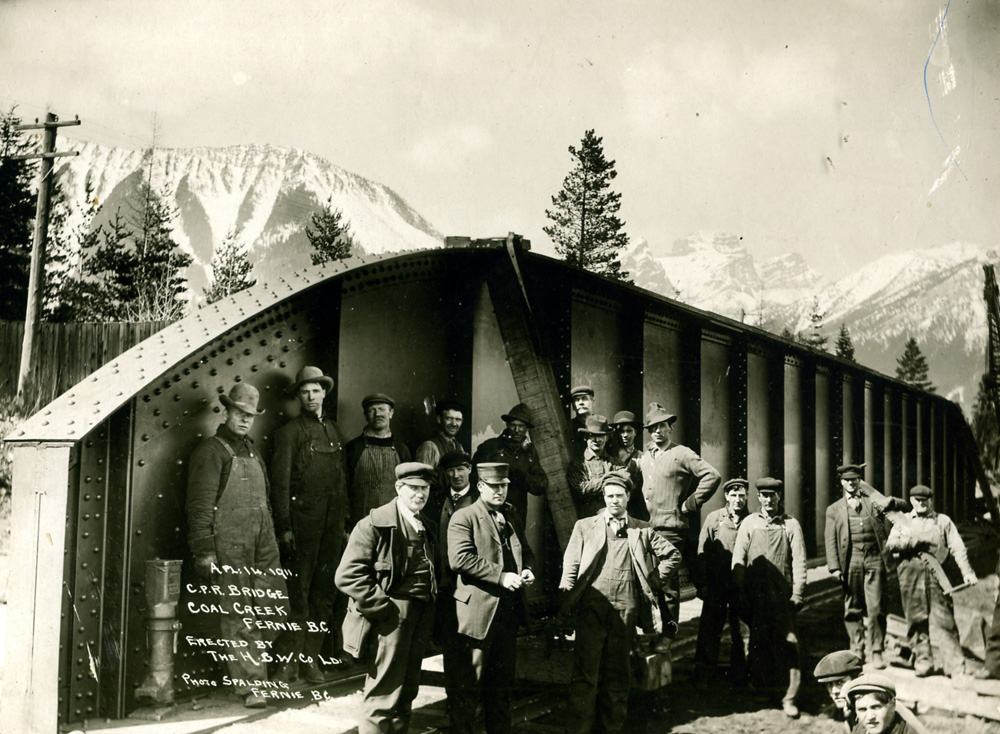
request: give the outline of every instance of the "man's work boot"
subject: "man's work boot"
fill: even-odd
[[[881,651],[875,651],[872,655],[872,664],[875,669],[881,670],[886,668],[886,664],[884,661]]]
[[[307,683],[314,684],[320,684],[328,682],[330,679],[319,667],[315,662],[311,663],[301,663],[299,672],[301,676]]]
[[[247,693],[244,698],[244,705],[246,708],[261,709],[267,707],[267,700],[263,697],[254,693]]]
[[[275,682],[282,683],[289,685],[297,679],[298,675],[298,662],[281,663],[270,676],[270,680]]]
[[[786,700],[782,702],[782,711],[787,716],[794,719],[799,717],[800,712],[794,701]]]
[[[916,677],[927,677],[931,675],[933,671],[933,661],[926,658],[919,658],[915,663],[914,669]]]

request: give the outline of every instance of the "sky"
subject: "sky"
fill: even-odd
[[[81,127],[60,129],[59,137],[139,149],[159,147],[221,146],[252,143],[300,148],[394,189],[444,235],[495,236],[518,231],[540,252],[552,254],[544,213],[572,165],[568,149],[593,128],[616,167],[626,233],[666,255],[675,241],[696,232],[736,233],[756,259],[798,252],[824,275],[838,278],[881,255],[960,241],[1000,248],[1000,0],[826,0],[709,0],[680,4],[660,0],[495,2],[420,0],[333,2],[234,0],[0,0],[0,106],[30,120],[50,109],[65,119],[80,116]]]

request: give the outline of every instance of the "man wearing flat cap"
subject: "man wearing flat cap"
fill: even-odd
[[[885,668],[883,657],[886,617],[887,570],[894,568],[894,562],[885,546],[892,525],[885,513],[891,510],[905,511],[909,509],[905,500],[884,496],[862,480],[863,465],[847,464],[837,468],[844,496],[831,504],[826,511],[825,536],[826,558],[829,571],[838,578],[844,591],[844,622],[851,649],[864,661],[866,653],[876,669]]]
[[[654,530],[680,550],[685,567],[691,572],[695,565],[695,544],[690,536],[690,520],[713,495],[722,481],[718,471],[691,449],[671,441],[677,416],[667,412],[660,403],[650,403],[644,423],[652,438],[639,462],[642,478],[642,495]],[[675,576],[665,593],[664,612],[675,629],[679,614],[680,596],[679,578]],[[669,651],[669,640],[657,648],[662,651]],[[666,618],[663,625],[669,626]]]
[[[471,484],[471,457],[461,450],[444,453],[439,464],[439,471],[443,473],[447,484],[436,517],[439,521],[439,542],[436,565],[439,591],[436,607],[434,638],[442,653],[447,709],[453,732],[470,731],[477,702],[474,688],[468,685],[475,675],[472,659],[472,649],[467,640],[459,634],[455,595],[456,578],[449,565],[447,535],[451,519],[456,512],[474,504],[479,498],[479,489]]]
[[[649,516],[642,495],[642,474],[638,464],[644,453],[638,444],[637,436],[642,424],[631,411],[618,411],[611,422],[611,431],[605,451],[616,468],[626,470],[633,484],[628,510],[629,514],[639,519],[648,520]]]
[[[463,447],[456,437],[463,423],[465,409],[462,404],[454,400],[441,400],[436,403],[435,408],[437,417],[438,431],[434,436],[420,444],[414,456],[415,460],[437,468],[442,456],[451,451],[464,451]]]
[[[926,734],[927,729],[911,714],[903,716],[905,708],[897,703],[895,685],[892,679],[881,673],[870,673],[862,675],[845,685],[843,692],[853,712],[856,722],[851,734]]]
[[[626,717],[631,678],[630,657],[637,623],[652,632],[662,632],[662,620],[659,614],[657,592],[674,573],[680,562],[680,554],[670,543],[653,532],[649,524],[627,515],[627,506],[632,487],[628,474],[622,470],[604,475],[601,484],[606,507],[600,514],[581,518],[575,525],[565,551],[560,589],[565,593],[561,605],[563,614],[576,613],[573,672],[571,678],[569,694],[572,719],[566,731],[590,734],[596,721],[601,732],[622,731]]]
[[[485,463],[503,463],[508,465],[509,483],[506,502],[511,505],[523,530],[526,523],[528,502],[527,495],[543,496],[548,486],[548,478],[540,463],[534,446],[530,438],[529,430],[534,427],[531,410],[521,402],[501,417],[505,424],[505,429],[499,436],[482,442],[473,456],[474,482],[478,482],[478,466]]]
[[[276,530],[286,570],[291,572],[287,582],[291,600],[291,620],[303,629],[283,633],[274,647],[278,656],[293,655],[291,661],[280,665],[272,678],[290,683],[298,674],[309,683],[323,683],[327,678],[318,663],[326,634],[320,627],[330,620],[336,595],[333,579],[341,553],[349,503],[344,448],[345,440],[338,426],[324,411],[324,400],[335,383],[317,367],[305,366],[299,372],[286,394],[297,398],[300,413],[276,432],[271,465],[272,502]]]
[[[698,595],[704,601],[700,617],[695,657],[695,677],[697,686],[705,685],[717,666],[722,632],[727,619],[730,627],[731,653],[730,681],[736,684],[744,682],[746,674],[746,647],[748,630],[739,617],[738,596],[732,580],[732,556],[739,527],[748,514],[747,499],[749,482],[742,478],[732,478],[722,486],[727,505],[708,514],[702,525],[698,543],[695,579]]]
[[[370,645],[377,648],[368,669],[364,688],[361,718],[358,725],[359,734],[407,731],[413,702],[418,691],[421,665],[426,644],[432,632],[437,586],[434,563],[437,538],[435,525],[422,513],[429,494],[432,467],[416,462],[404,462],[394,468],[396,498],[370,511],[354,527],[336,574],[336,586],[350,598],[343,628],[345,649],[361,658]]]
[[[585,450],[586,444],[585,438],[578,432],[586,427],[587,417],[593,413],[595,392],[590,385],[579,385],[572,388],[570,394],[570,405],[573,415],[569,426],[571,446],[571,454],[573,458]]]
[[[189,532],[189,544],[197,573],[223,588],[251,586],[271,597],[268,604],[287,614],[287,593],[279,572],[281,567],[269,502],[269,489],[265,465],[248,434],[256,417],[265,411],[258,409],[259,391],[251,385],[239,381],[227,395],[219,396],[227,416],[215,435],[203,440],[192,453],[189,463],[186,509]],[[252,605],[243,605],[246,599],[229,595],[212,598],[212,602],[224,608],[220,617],[221,636],[226,639],[247,642],[248,649],[256,650],[263,637],[255,622]],[[248,708],[266,707],[266,699],[252,692],[252,688],[262,688],[268,677],[266,665],[257,658],[236,655],[228,663],[230,677],[242,682],[235,688]],[[225,568],[241,569],[245,567],[254,571],[250,575],[228,572]]]
[[[409,462],[412,456],[405,443],[392,433],[391,422],[394,412],[394,401],[386,394],[374,393],[363,397],[362,406],[367,424],[360,435],[348,442],[345,450],[348,480],[351,498],[351,521],[356,522],[374,508],[380,506],[394,499],[395,468],[398,464]]]
[[[754,482],[761,507],[759,512],[750,514],[740,525],[734,546],[732,563],[734,583],[739,593],[741,613],[748,617],[750,629],[748,660],[751,683],[761,690],[784,690],[781,702],[782,711],[791,718],[798,717],[799,711],[795,702],[801,682],[800,654],[795,625],[795,613],[802,603],[806,580],[806,553],[803,533],[798,520],[782,512],[783,482],[775,478],[765,477]]]
[[[603,479],[606,474],[616,468],[614,463],[605,451],[610,429],[607,420],[603,415],[587,415],[584,428],[577,430],[584,437],[586,447],[582,454],[572,457],[567,468],[567,482],[574,500],[578,517],[590,517],[604,512],[605,507]]]
[[[945,594],[937,574],[944,574],[946,565],[956,564],[961,573],[964,583],[970,585],[977,583],[978,579],[968,560],[965,545],[953,521],[947,515],[933,511],[933,490],[925,485],[917,485],[910,490],[909,495],[913,510],[895,521],[885,546],[898,561],[898,575],[910,646],[915,658],[914,669],[918,677],[929,676],[937,666],[948,676],[957,677],[965,673],[965,661],[954,616],[952,596]],[[935,654],[930,643],[933,639],[940,663],[935,666]]]
[[[478,465],[478,501],[454,513],[448,527],[448,558],[451,569],[456,575],[455,601],[458,630],[472,650],[474,676],[468,683],[467,700],[479,701],[483,707],[486,734],[508,734],[511,730],[511,693],[515,672],[517,630],[527,619],[525,588],[536,580],[532,568],[535,557],[526,542],[519,518],[506,504],[509,482],[507,465],[503,463],[483,463]],[[459,730],[471,731],[471,726],[464,724]],[[476,707],[468,705],[464,709],[470,713]]]

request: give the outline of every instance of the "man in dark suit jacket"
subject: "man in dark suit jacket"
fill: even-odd
[[[886,612],[884,606],[887,571],[894,568],[894,563],[885,546],[892,524],[885,515],[888,510],[908,510],[908,503],[900,498],[886,497],[860,479],[863,465],[848,464],[837,468],[845,495],[826,509],[825,539],[827,567],[841,582],[844,592],[844,622],[852,652],[865,661],[866,629],[869,659],[875,668],[882,669],[885,665],[882,655],[886,628]]]
[[[418,692],[420,671],[426,641],[431,635],[437,590],[434,566],[437,527],[421,511],[426,503],[434,468],[415,462],[399,464],[395,469],[397,498],[372,510],[355,525],[336,575],[336,586],[350,598],[343,628],[345,649],[361,657],[365,634],[377,636],[377,650],[367,672],[358,734],[377,734],[388,731],[403,734],[408,730],[412,702]]]
[[[508,734],[511,730],[511,689],[515,672],[517,631],[520,624],[528,619],[523,587],[534,582],[532,551],[526,541],[517,515],[505,502],[509,480],[507,476],[508,464],[482,463],[477,466],[480,498],[472,505],[456,512],[449,523],[447,535],[449,565],[457,575],[455,596],[458,632],[466,637],[471,648],[475,679],[481,697],[487,734]]]
[[[603,488],[606,507],[600,514],[578,520],[566,548],[560,589],[567,593],[561,605],[563,613],[577,610],[573,669],[569,692],[574,719],[566,731],[589,734],[597,717],[601,731],[618,733],[624,725],[631,679],[630,655],[637,622],[652,632],[663,632],[656,595],[680,565],[680,552],[668,541],[653,531],[648,523],[629,516],[626,511],[633,484],[624,470],[605,474]]]

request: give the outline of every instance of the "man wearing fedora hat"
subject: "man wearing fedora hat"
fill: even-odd
[[[272,677],[287,682],[299,674],[309,683],[323,683],[327,678],[317,664],[326,634],[320,628],[329,621],[337,593],[333,580],[342,549],[348,503],[344,446],[345,440],[338,426],[324,411],[324,400],[335,383],[316,366],[304,366],[286,393],[299,399],[300,413],[276,432],[271,465],[272,502],[276,528],[286,570],[290,571],[288,585],[291,602],[291,620],[298,623],[302,630],[283,633],[276,645],[278,655],[293,655],[291,662],[282,664]],[[314,662],[299,662],[299,653]]]
[[[527,405],[521,402],[501,417],[506,426],[500,436],[485,440],[478,448],[473,457],[473,468],[478,482],[478,465],[486,463],[503,463],[509,466],[508,474],[509,484],[506,501],[511,505],[523,529],[527,516],[527,494],[542,496],[548,486],[548,478],[539,461],[535,448],[530,439],[529,430],[534,427],[531,412]]]
[[[585,436],[579,431],[586,428],[587,417],[593,413],[595,393],[594,389],[589,385],[579,385],[572,388],[570,394],[570,407],[573,413],[573,417],[570,422],[571,454],[575,456],[583,453],[586,448]]]
[[[652,439],[639,462],[642,478],[642,494],[653,529],[681,551],[684,564],[690,573],[695,566],[695,541],[690,535],[690,516],[695,515],[716,491],[722,480],[717,470],[688,447],[672,442],[672,436],[677,416],[667,412],[661,404],[654,402],[648,408],[644,424]],[[680,599],[679,579],[676,574],[665,589],[663,612],[675,626],[678,618]],[[659,649],[669,649],[665,642]]]
[[[845,495],[829,505],[826,511],[825,534],[826,561],[829,571],[837,577],[844,591],[844,622],[851,649],[864,661],[867,647],[868,659],[878,670],[886,667],[883,657],[886,617],[887,570],[894,569],[894,561],[885,546],[892,524],[885,514],[891,510],[906,511],[909,505],[902,498],[886,497],[862,480],[863,465],[845,464],[836,469]]]
[[[578,517],[589,517],[602,513],[605,507],[603,485],[604,476],[616,467],[605,451],[610,430],[606,417],[599,415],[587,415],[585,427],[577,430],[585,438],[586,446],[582,454],[572,458],[567,468],[567,481],[575,502]]]
[[[215,435],[203,440],[192,453],[189,463],[186,509],[189,533],[189,545],[198,575],[209,576],[221,588],[251,586],[283,615],[287,614],[287,594],[281,575],[280,559],[271,515],[267,474],[262,458],[247,435],[256,417],[265,411],[258,409],[259,391],[251,385],[239,381],[221,400],[227,415]],[[222,638],[245,643],[249,650],[259,650],[263,637],[255,622],[254,607],[238,595],[213,597],[213,603],[221,607],[220,628]],[[261,708],[266,706],[266,699],[254,693],[252,688],[262,688],[268,677],[266,665],[255,656],[232,655],[228,663],[230,677],[238,681],[236,692],[243,697],[246,707]],[[249,575],[238,571],[243,568],[252,569]]]
[[[410,461],[411,455],[406,444],[392,433],[391,426],[395,403],[391,397],[381,393],[374,393],[363,397],[362,406],[367,424],[360,435],[347,443],[346,452],[348,483],[351,499],[351,522],[356,523],[371,510],[392,500],[395,495],[395,466]]]
[[[606,452],[614,465],[628,473],[633,485],[628,508],[629,514],[639,519],[648,520],[649,518],[642,495],[642,474],[638,463],[644,454],[636,439],[641,423],[631,411],[618,411],[611,422],[612,432],[609,436]]]

